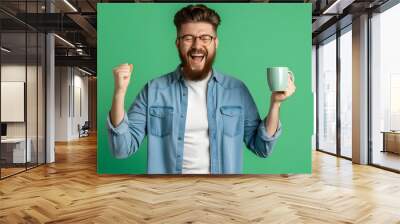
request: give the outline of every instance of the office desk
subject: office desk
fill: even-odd
[[[25,138],[7,138],[5,139],[1,139],[1,157],[6,160],[6,163],[20,163],[31,162],[31,146],[32,142],[30,138],[27,138],[27,141],[25,142]],[[25,144],[27,142],[28,143],[26,149],[26,155],[25,152]]]
[[[382,152],[390,152],[400,154],[400,131],[393,132],[391,131],[385,131],[380,133],[383,133],[383,148]]]

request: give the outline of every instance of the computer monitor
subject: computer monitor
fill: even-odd
[[[1,123],[1,134],[2,138],[3,136],[7,136],[7,124],[5,123]]]

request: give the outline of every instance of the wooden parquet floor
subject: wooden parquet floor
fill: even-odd
[[[313,152],[313,175],[245,175],[205,177],[201,176],[187,176],[103,175],[96,175],[96,138],[91,137],[68,143],[56,144],[56,163],[42,166],[18,175],[0,181],[0,223],[166,223],[317,223],[368,223],[375,224],[400,223],[400,175],[368,166],[355,165],[348,161],[318,152]]]

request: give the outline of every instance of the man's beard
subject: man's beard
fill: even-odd
[[[179,50],[179,56],[181,61],[181,65],[183,69],[183,72],[185,79],[195,81],[199,81],[205,79],[208,75],[212,69],[212,65],[213,65],[216,54],[216,51],[214,51],[214,54],[210,54],[205,50],[201,49],[197,49],[191,48],[188,52],[186,56]],[[203,60],[205,60],[203,68],[200,70],[193,70],[190,65],[189,58],[190,58],[192,53],[201,53],[205,56]]]

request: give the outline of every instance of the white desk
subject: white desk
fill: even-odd
[[[4,139],[1,139],[2,148],[2,152],[9,149],[8,147],[12,147],[12,162],[15,163],[20,163],[31,162],[31,146],[32,142],[30,138],[27,138],[27,142],[26,153],[25,155],[25,138],[8,138]],[[7,147],[4,151],[2,147]],[[27,161],[24,160],[27,158]]]

